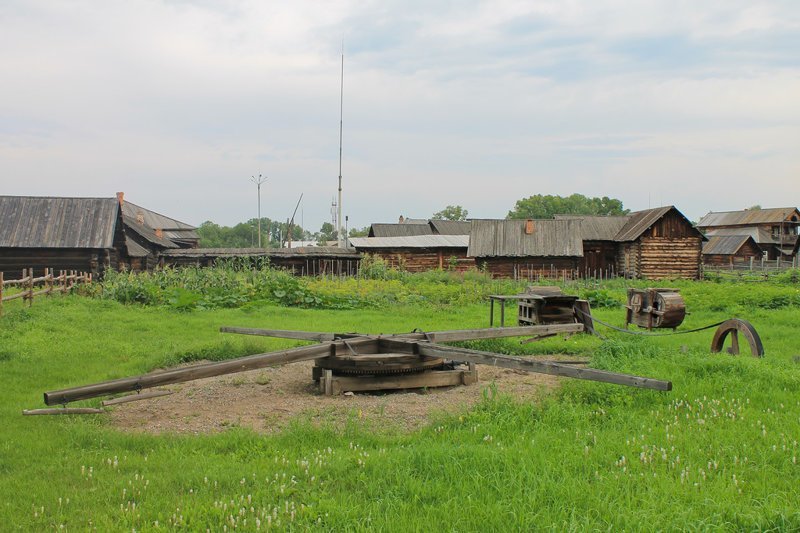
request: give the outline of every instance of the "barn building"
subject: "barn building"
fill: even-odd
[[[197,244],[196,230],[189,225],[131,204],[127,208],[122,193],[118,193],[116,198],[75,198],[0,196],[0,269],[8,278],[21,274],[21,269],[33,267],[36,274],[43,273],[44,269],[85,271],[99,277],[108,269],[150,270],[157,265],[161,251]],[[174,241],[169,238],[170,234],[176,237]],[[148,220],[157,227],[147,225]]]
[[[708,241],[703,243],[702,259],[705,266],[725,267],[748,264],[752,261],[760,260],[763,255],[762,250],[750,235],[724,235],[722,236],[712,236],[708,238]]]
[[[45,268],[91,272],[95,276],[99,276],[108,268],[118,268],[126,253],[121,211],[117,200],[113,198],[75,198],[0,196],[0,270],[7,279],[21,276],[22,269],[33,268],[36,276],[43,275]]]
[[[474,258],[479,268],[484,269],[494,277],[520,279],[552,278],[576,275],[583,253],[579,220],[483,220],[473,219],[471,223],[467,256]]]
[[[710,212],[699,221],[698,226],[708,237],[719,236],[751,236],[769,260],[779,259],[791,261],[795,254],[800,233],[800,211],[793,207],[786,207],[722,212]]]

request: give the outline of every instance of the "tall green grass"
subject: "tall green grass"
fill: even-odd
[[[378,303],[342,310],[255,297],[235,307],[176,307],[167,300],[125,304],[108,297],[108,285],[94,297],[76,295],[38,299],[31,308],[9,304],[0,323],[0,432],[0,521],[7,530],[132,530],[482,530],[795,530],[800,528],[800,449],[800,381],[797,284],[790,280],[753,284],[675,282],[691,311],[682,330],[738,315],[751,321],[761,334],[768,354],[762,359],[709,353],[711,332],[644,339],[601,329],[606,340],[582,336],[521,345],[513,340],[491,341],[487,348],[524,355],[560,352],[591,355],[594,367],[673,380],[674,391],[663,393],[568,379],[539,404],[498,394],[492,383],[482,383],[485,398],[476,408],[452,415],[439,415],[424,429],[408,433],[355,413],[346,423],[313,426],[302,417],[279,435],[261,435],[236,427],[215,435],[137,435],[117,432],[103,417],[21,417],[20,409],[40,406],[42,391],[129,375],[202,358],[220,359],[296,345],[293,341],[219,335],[220,324],[329,331],[393,332],[486,326],[488,311],[484,294],[517,291],[518,286],[445,273],[380,280],[304,280],[304,288],[314,294],[348,292],[353,286]],[[607,300],[593,311],[601,319],[621,326],[624,316],[620,305],[630,282],[571,284],[566,290]],[[184,280],[186,290],[207,294],[198,281]],[[249,273],[235,272],[236,288]],[[205,280],[214,287],[229,281]]]

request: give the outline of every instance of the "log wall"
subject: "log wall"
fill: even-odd
[[[119,264],[119,256],[116,250],[68,248],[0,248],[0,272],[4,272],[5,279],[18,279],[22,277],[22,270],[26,268],[33,268],[35,277],[45,276],[45,268],[50,268],[57,272],[61,270],[72,270],[89,272],[95,277],[102,275],[106,268],[117,268]]]
[[[478,268],[484,269],[496,278],[520,279],[537,280],[543,278],[557,279],[566,276],[570,278],[575,277],[578,267],[578,257],[529,257],[525,258],[511,257],[487,257],[485,258],[475,258]]]

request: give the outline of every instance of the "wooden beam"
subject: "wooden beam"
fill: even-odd
[[[41,415],[57,415],[80,414],[101,414],[106,412],[102,409],[90,408],[48,408],[44,409],[23,410],[22,414],[26,416]]]
[[[538,361],[532,359],[499,355],[494,353],[420,342],[418,349],[420,355],[447,358],[455,360],[522,370],[532,372],[589,380],[656,390],[668,391],[672,389],[672,382],[588,368],[578,368],[558,363]]]
[[[120,397],[109,400],[101,401],[102,406],[109,406],[121,404],[143,400],[155,398],[173,394],[173,391],[151,391],[149,392],[139,393]]]
[[[221,333],[230,333],[247,335],[262,336],[281,338],[312,341],[327,342],[333,341],[335,337],[333,333],[301,331],[297,331],[274,329],[265,329],[224,326],[219,328]]]
[[[193,365],[187,367],[109,381],[44,393],[44,401],[46,405],[55,405],[123,392],[134,391],[153,387],[257,369],[281,364],[315,359],[332,355],[340,343],[326,343],[317,345],[307,346],[276,352],[258,354],[220,362]]]
[[[545,335],[561,333],[578,333],[584,331],[584,325],[576,323],[560,324],[491,328],[485,328],[462,330],[440,331],[428,332],[427,334],[419,333],[402,334],[391,336],[395,338],[428,339],[432,342],[448,342],[495,338]]]

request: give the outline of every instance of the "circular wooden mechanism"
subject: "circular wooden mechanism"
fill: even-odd
[[[685,303],[677,289],[666,289],[658,288],[638,289],[630,288],[628,292],[628,298],[626,318],[626,326],[631,323],[648,329],[657,328],[677,328],[684,320],[686,313]]]
[[[728,354],[737,355],[740,353],[739,333],[746,340],[749,346],[751,354],[756,357],[763,357],[764,353],[763,345],[759,335],[750,322],[739,319],[729,319],[719,326],[714,335],[711,345],[711,352],[718,353],[723,350],[726,339],[730,334],[731,340],[731,346],[726,350]]]

